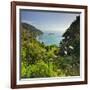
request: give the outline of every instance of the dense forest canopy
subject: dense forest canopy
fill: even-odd
[[[64,39],[63,38],[61,42],[60,43],[59,47],[55,46],[57,45],[51,45],[47,46],[43,43],[41,43],[36,39],[39,35],[43,34],[43,32],[35,27],[35,26],[25,23],[21,23],[21,30],[20,28],[21,36],[21,78],[30,78],[47,77],[53,77],[74,76],[79,76],[80,72],[79,73],[80,65],[80,16],[77,16],[75,21],[72,22],[70,26],[65,32],[63,35]]]

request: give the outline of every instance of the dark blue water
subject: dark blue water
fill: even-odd
[[[62,40],[62,36],[61,33],[57,32],[51,33],[53,32],[45,32],[47,33],[44,32],[43,34],[37,37],[37,40],[41,42],[42,44],[42,42],[46,45],[55,45],[59,46],[60,41]]]

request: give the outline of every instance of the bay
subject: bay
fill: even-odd
[[[62,36],[60,32],[44,32],[43,34],[38,36],[37,39],[38,41],[42,43],[42,42],[46,45],[55,45],[59,46],[60,41],[62,40]]]

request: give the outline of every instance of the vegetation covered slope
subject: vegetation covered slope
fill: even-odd
[[[33,26],[25,23],[21,23],[21,55],[21,78],[30,78],[47,77],[54,77],[71,76],[75,76],[79,75],[79,59],[80,43],[79,45],[80,39],[80,33],[79,35],[80,27],[80,17],[77,17],[75,21],[73,21],[73,22],[63,35],[64,39],[61,41],[60,46],[60,47],[55,46],[57,45],[53,45],[47,46],[43,44],[45,43],[41,43],[35,38],[39,35],[44,33],[40,31],[40,30]]]
[[[66,60],[68,61],[66,66],[65,66],[67,70],[67,67],[69,72],[67,74],[69,73],[71,75],[79,75],[80,74],[79,70],[80,72],[80,16],[77,16],[75,21],[72,22],[70,26],[63,35],[64,39],[60,42],[60,48],[59,55],[66,58],[69,58],[69,60]],[[65,60],[62,62],[66,62],[67,61]]]

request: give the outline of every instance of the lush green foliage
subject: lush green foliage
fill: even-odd
[[[61,47],[57,47],[56,45],[47,46],[43,44],[45,43],[41,43],[35,38],[39,35],[44,33],[40,31],[40,30],[31,25],[29,25],[25,23],[21,23],[21,78],[29,78],[46,77],[56,77],[61,76],[59,77],[66,76],[72,76],[79,75],[79,67],[80,45],[80,37],[79,33],[80,29],[80,17],[77,17],[77,18],[70,26],[63,35],[64,39],[61,41],[60,46]],[[65,51],[67,52],[65,55]],[[68,46],[72,46],[70,47]],[[67,38],[68,37],[70,38]],[[73,46],[73,49],[72,47]]]

